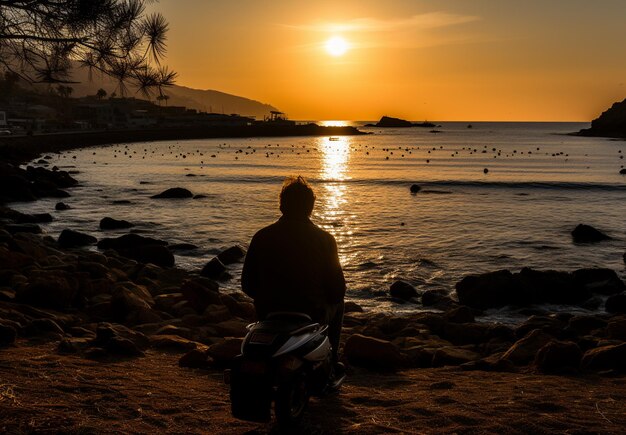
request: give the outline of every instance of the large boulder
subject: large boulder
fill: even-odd
[[[528,335],[514,343],[505,353],[502,358],[510,361],[517,365],[524,365],[534,360],[538,351],[554,338],[551,335],[547,334],[540,330],[532,330]]]
[[[383,371],[392,370],[396,370],[406,365],[407,361],[396,345],[388,341],[375,338],[359,334],[353,334],[347,340],[345,344],[344,353],[350,364]]]
[[[456,284],[456,291],[460,304],[480,309],[484,309],[504,306],[512,304],[515,299],[515,295],[520,293],[519,283],[510,271],[506,270],[502,270],[478,275],[470,275],[465,277]]]
[[[91,245],[97,243],[97,239],[93,236],[75,231],[69,229],[65,229],[60,233],[58,240],[59,245],[64,248],[69,248],[86,246]]]
[[[609,291],[608,287],[617,285],[614,281],[604,282],[588,281],[598,275],[606,276],[605,272],[601,273],[582,271],[577,279],[573,274],[551,270],[540,271],[529,268],[524,268],[518,273],[514,274],[505,270],[464,277],[461,281],[456,284],[457,295],[461,304],[480,309],[497,308],[508,305],[523,306],[548,303],[561,304],[579,304],[588,300],[591,295],[591,289],[602,289],[602,291]]]
[[[226,272],[226,268],[222,262],[220,261],[218,257],[215,257],[209,261],[203,268],[200,273],[201,276],[215,280],[219,280],[223,277]]]
[[[17,333],[14,327],[10,325],[6,325],[0,322],[0,347],[7,346],[14,344],[17,336]]]
[[[626,314],[626,293],[622,293],[613,295],[606,299],[605,308],[608,313],[619,313]]]
[[[109,217],[105,217],[100,221],[99,226],[101,230],[106,230],[125,229],[130,228],[134,226],[133,224],[125,220],[119,220]]]
[[[103,323],[99,323],[96,329],[96,336],[92,344],[101,347],[107,347],[112,339],[116,341],[120,339],[125,339],[131,341],[137,348],[142,350],[147,348],[149,344],[148,338],[143,334],[119,324]]]
[[[76,274],[71,273],[60,270],[52,270],[48,271],[34,272],[29,277],[29,281],[24,287],[20,287],[16,293],[16,300],[21,303],[45,308],[60,309],[66,309],[76,304],[79,296],[79,283]]]
[[[190,307],[200,314],[204,312],[209,305],[216,304],[222,304],[220,297],[218,284],[210,280],[189,279],[183,282],[180,291],[189,304]]]
[[[99,241],[97,245],[99,249],[113,249],[123,256],[137,261],[143,263],[151,263],[163,267],[171,267],[175,265],[175,260],[174,256],[167,247],[167,242],[130,233],[116,238],[106,238]]]
[[[178,187],[170,188],[156,195],[151,196],[151,198],[156,199],[178,199],[191,198],[193,197],[193,193],[187,189]]]
[[[584,287],[589,292],[594,294],[609,295],[620,293],[626,290],[626,286],[614,270],[605,268],[588,268],[584,269],[580,269],[573,272],[573,277],[576,284]]]
[[[240,355],[243,339],[241,338],[235,338],[229,337],[221,341],[211,345],[207,351],[207,355],[212,358],[216,365],[221,366],[226,366],[230,364],[236,356]]]
[[[405,281],[400,280],[393,282],[390,287],[389,294],[393,297],[405,300],[410,300],[411,298],[418,297],[418,293],[416,289],[412,285]]]
[[[246,253],[245,249],[240,246],[236,245],[226,249],[218,254],[217,257],[224,265],[228,265],[237,262],[241,260],[245,257]]]
[[[480,356],[475,352],[469,349],[454,347],[443,347],[434,352],[432,363],[433,367],[451,366],[456,366],[473,361],[479,360]]]
[[[626,342],[618,345],[612,345],[604,346],[592,349],[586,352],[583,357],[581,363],[581,368],[587,370],[617,370],[626,371]]]
[[[541,371],[549,373],[554,372],[558,372],[564,369],[576,369],[579,367],[583,354],[581,350],[577,344],[573,342],[568,342],[552,340],[540,349],[536,355],[535,360],[535,364]]]
[[[607,327],[607,331],[609,338],[617,340],[626,341],[626,316],[616,316],[611,319],[608,323]]]
[[[599,242],[605,240],[611,239],[612,238],[591,226],[583,224],[579,224],[571,233],[574,243],[590,243]]]

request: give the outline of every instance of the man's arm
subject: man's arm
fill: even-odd
[[[330,259],[329,269],[327,277],[328,281],[326,284],[327,298],[328,303],[335,304],[343,302],[345,294],[346,288],[345,280],[339,259],[337,245],[334,237],[329,234],[329,261]]]

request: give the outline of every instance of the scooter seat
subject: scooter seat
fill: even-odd
[[[289,334],[302,330],[319,328],[319,324],[312,321],[308,315],[299,313],[272,313],[264,319],[252,325],[250,330],[256,332],[260,332],[276,334]]]

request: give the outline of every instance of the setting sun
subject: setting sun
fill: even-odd
[[[339,57],[346,53],[349,47],[347,41],[343,38],[338,36],[334,36],[326,41],[325,47],[327,52],[331,55],[335,57]]]

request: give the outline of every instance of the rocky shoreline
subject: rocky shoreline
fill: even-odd
[[[254,306],[242,292],[224,293],[220,291],[219,280],[228,276],[227,265],[243,260],[245,249],[235,246],[212,258],[202,270],[190,272],[174,267],[174,257],[166,242],[131,233],[115,238],[96,239],[88,235],[68,230],[63,231],[57,240],[44,236],[38,224],[53,219],[50,214],[28,215],[3,207],[0,212],[0,338],[4,346],[13,344],[18,337],[43,335],[59,341],[59,352],[75,352],[91,358],[125,355],[142,355],[148,347],[163,347],[193,352],[181,358],[181,365],[224,367],[237,352],[247,324],[254,320]],[[521,367],[550,371],[569,370],[626,370],[626,287],[614,271],[607,269],[582,269],[572,273],[524,269],[518,273],[502,271],[466,277],[456,285],[457,301],[441,291],[428,291],[421,294],[407,283],[397,281],[390,287],[390,296],[399,300],[409,300],[438,311],[401,316],[365,312],[355,303],[347,303],[343,341],[345,359],[350,364],[388,370],[411,367],[430,367],[457,365],[469,370],[517,370]],[[76,182],[68,172],[29,167],[24,169],[4,164],[2,200],[33,200],[42,196],[64,197]],[[607,314],[583,315],[539,313],[517,327],[480,322],[481,310],[505,306],[532,307],[542,303],[568,304],[598,308],[603,302],[605,296]],[[129,223],[106,218],[100,224],[128,227]],[[88,251],[81,248],[96,243],[101,252]]]
[[[67,230],[56,240],[44,234],[39,224],[53,219],[49,214],[27,215],[4,207],[0,208],[0,358],[8,348],[53,345],[57,354],[101,364],[112,364],[137,358],[150,358],[153,352],[176,353],[179,367],[222,371],[238,353],[247,324],[255,320],[253,302],[241,292],[221,292],[219,280],[228,276],[228,265],[243,260],[246,250],[235,245],[211,259],[201,271],[186,271],[175,267],[172,252],[167,242],[134,234],[102,239]],[[399,280],[390,287],[390,297],[430,307],[433,311],[399,316],[365,311],[355,303],[347,302],[342,339],[342,355],[350,370],[366,370],[385,373],[422,368],[453,367],[468,372],[487,372],[622,377],[626,372],[626,286],[612,269],[583,269],[571,273],[525,269],[518,273],[503,271],[466,277],[456,285],[456,300],[441,291],[420,292]],[[42,197],[65,197],[76,182],[69,173],[57,169],[21,168],[3,162],[1,201],[32,200]],[[482,322],[483,309],[513,305],[528,308],[528,320],[517,326]],[[606,313],[586,315],[538,311],[535,305],[547,302],[599,306],[606,302]],[[105,225],[124,226],[123,221],[107,220]],[[83,249],[96,243],[100,252]]]

